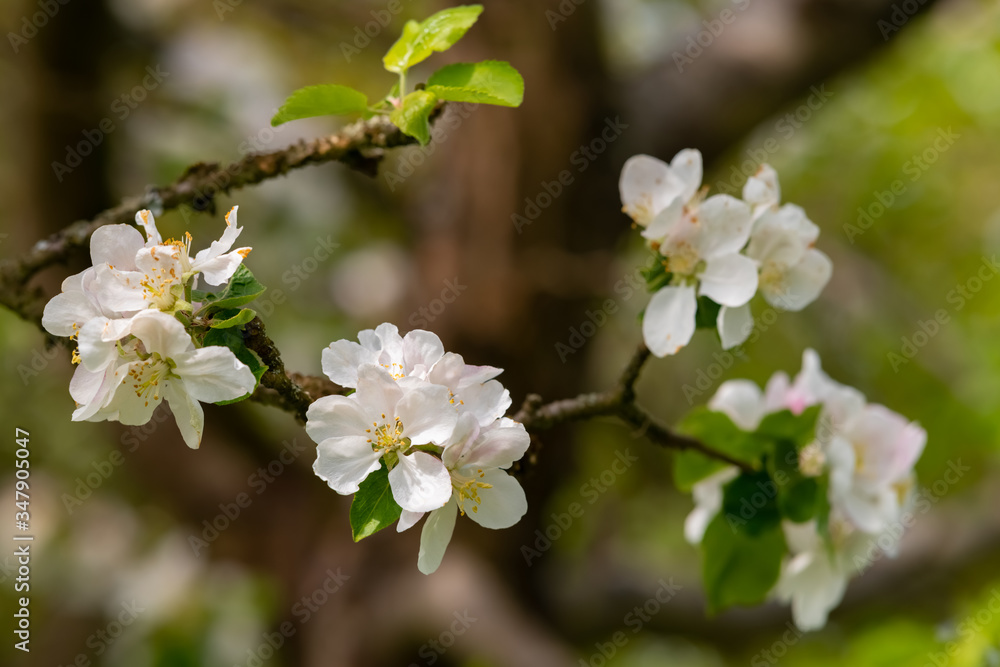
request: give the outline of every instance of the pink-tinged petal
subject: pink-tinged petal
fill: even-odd
[[[189,448],[199,449],[204,428],[204,416],[203,409],[200,403],[184,390],[181,384],[175,381],[167,383],[164,389],[164,395],[174,416],[175,421],[185,443]]]
[[[427,512],[443,507],[452,495],[451,477],[441,460],[427,453],[418,451],[411,454],[400,456],[398,463],[388,474],[390,486],[394,499],[401,508],[415,512]]]
[[[399,518],[397,522],[396,531],[399,533],[406,531],[418,522],[425,514],[425,512],[413,512],[406,510],[402,510]]]
[[[739,254],[717,256],[707,260],[704,271],[699,275],[700,283],[699,294],[707,296],[722,306],[737,307],[746,304],[757,291],[758,283],[757,267],[753,260]]]
[[[824,253],[811,248],[803,256],[800,262],[787,270],[778,284],[762,283],[762,291],[765,298],[771,305],[789,311],[800,311],[815,300],[828,283],[832,275],[832,262]]]
[[[359,370],[359,376],[356,393],[354,395],[359,403],[367,409],[374,418],[391,420],[397,404],[403,396],[403,391],[384,368],[374,365],[364,365]]]
[[[459,388],[483,383],[495,378],[503,372],[503,369],[498,368],[486,365],[477,366],[464,364],[464,366],[459,384]]]
[[[696,328],[696,319],[697,301],[694,288],[686,286],[664,287],[653,295],[646,309],[642,324],[643,337],[647,346],[655,356],[661,357],[675,354],[689,342]]]
[[[727,350],[740,345],[748,339],[753,330],[754,324],[749,303],[732,309],[726,306],[721,306],[717,320],[717,327],[720,337],[722,348]]]
[[[476,439],[461,454],[456,461],[454,467],[473,468],[508,468],[516,461],[524,456],[530,444],[530,437],[521,423],[510,426],[493,426],[481,431]]]
[[[451,402],[448,388],[438,385],[428,385],[407,391],[395,407],[395,415],[403,425],[402,436],[411,439],[412,444],[419,445],[433,442],[439,444],[446,442],[452,436],[458,417],[458,412]]]
[[[626,161],[620,176],[619,187],[624,212],[638,224],[643,227],[649,224],[655,216],[675,199],[682,197],[685,190],[685,183],[674,174],[667,163],[647,155],[636,155]]]
[[[455,469],[460,467],[459,461],[467,455],[480,433],[480,428],[476,416],[471,413],[461,413],[458,417],[453,433],[446,444],[442,455],[442,459],[448,469]]]
[[[481,501],[475,509],[467,505],[466,515],[481,526],[491,529],[504,529],[513,526],[524,516],[528,509],[525,493],[517,480],[500,469],[490,469],[476,479],[490,486],[478,490]]]
[[[364,436],[351,436],[342,438],[332,438],[320,442],[317,448],[317,458],[313,466],[314,472],[334,490],[343,495],[358,492],[360,483],[370,474],[379,469],[381,454],[375,451]]]
[[[121,270],[134,270],[136,254],[145,245],[142,236],[132,225],[122,224],[102,226],[95,230],[91,238],[90,251],[93,266],[106,263],[112,267]]]
[[[695,243],[699,256],[705,259],[734,254],[740,251],[749,240],[752,224],[749,207],[742,201],[727,195],[720,194],[710,197],[701,204],[691,218],[700,229]]]
[[[748,179],[744,187],[742,195],[745,202],[756,208],[761,208],[777,206],[780,201],[780,187],[776,171],[769,164],[761,164],[756,173]]]
[[[675,155],[671,162],[670,166],[673,173],[683,185],[681,199],[686,202],[692,199],[701,187],[703,175],[703,162],[701,153],[696,149],[683,149]]]
[[[403,363],[406,373],[422,368],[425,374],[444,354],[444,347],[439,337],[434,333],[419,329],[408,332],[402,339],[402,349]]]
[[[354,397],[333,395],[319,398],[308,406],[306,428],[307,434],[317,443],[327,439],[361,435],[370,438],[369,430],[374,428],[372,423],[368,418],[368,414]]]
[[[710,409],[727,415],[737,426],[743,430],[752,432],[756,430],[764,414],[763,394],[757,384],[749,380],[741,379],[724,381],[707,404]]]
[[[442,508],[432,512],[425,523],[422,533],[418,558],[418,570],[427,576],[436,571],[439,567],[452,536],[458,512],[456,502],[452,500]]]
[[[172,357],[175,366],[173,373],[180,377],[185,389],[194,399],[204,402],[212,403],[237,399],[253,391],[256,383],[256,379],[249,367],[239,360],[229,348],[218,346],[211,346],[177,354]]]
[[[146,245],[157,245],[162,244],[162,238],[156,227],[154,218],[151,212],[147,210],[142,210],[136,213],[135,222],[144,228],[147,239]]]
[[[322,351],[322,370],[332,381],[344,387],[356,388],[358,381],[358,371],[361,366],[368,364],[377,364],[377,353],[357,343],[345,339],[332,342],[329,346]]]
[[[765,413],[775,412],[786,409],[790,384],[789,376],[784,371],[778,371],[771,376],[764,389]]]
[[[140,312],[132,318],[131,333],[142,342],[147,352],[159,354],[162,358],[174,358],[183,353],[194,349],[194,345],[184,326],[172,316],[157,310],[148,309]]]
[[[428,374],[427,379],[431,383],[445,386],[454,391],[458,389],[464,375],[466,366],[462,356],[451,352],[446,352],[433,366]]]

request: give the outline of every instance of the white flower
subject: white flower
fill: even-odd
[[[332,342],[322,353],[322,371],[334,382],[344,387],[353,388],[357,386],[359,369],[365,365],[376,364],[387,370],[394,379],[412,376],[425,379],[430,369],[444,354],[443,345],[436,334],[422,330],[414,330],[401,337],[396,326],[389,323],[383,323],[374,330],[364,330],[358,333],[359,344],[345,339]]]
[[[808,219],[800,207],[787,203],[778,210],[765,210],[755,222],[746,255],[758,262],[760,269],[760,289],[766,301],[774,307],[789,311],[798,311],[814,301],[829,281],[832,274],[832,263],[826,255],[813,247],[819,235],[819,228]]]
[[[237,226],[237,206],[226,215],[226,229],[219,240],[190,258],[191,234],[186,234],[184,241],[163,241],[151,213],[145,209],[136,214],[136,221],[146,229],[147,241],[136,250],[132,267],[103,266],[97,269],[101,291],[107,294],[105,300],[109,307],[121,312],[134,312],[150,308],[169,311],[183,304],[185,287],[197,284],[191,280],[201,273],[210,285],[220,285],[228,281],[251,249],[247,247],[229,251],[242,229]]]
[[[850,416],[842,428],[836,429],[826,451],[830,464],[830,500],[853,524],[866,533],[879,533],[898,520],[912,485],[912,469],[926,445],[926,431],[881,405],[869,404]]]
[[[481,429],[473,413],[464,413],[460,417],[452,437],[444,448],[443,461],[451,478],[453,494],[444,506],[431,512],[423,527],[417,568],[426,575],[436,571],[451,539],[458,513],[467,516],[483,527],[494,529],[508,528],[518,522],[527,511],[526,497],[519,483],[504,471],[524,455],[529,445],[529,436],[522,425],[506,418],[499,420]],[[411,512],[404,509],[397,525],[397,531],[401,532],[412,526],[423,516],[423,512]]]
[[[776,208],[780,201],[781,192],[776,171],[769,164],[761,164],[756,173],[750,177],[744,186],[742,197],[745,202],[751,206],[754,220],[758,218],[767,210]]]
[[[763,393],[755,382],[743,379],[731,380],[722,383],[707,405],[711,410],[724,413],[741,429],[750,432],[756,430],[764,416],[786,408],[789,379],[785,373],[779,371],[770,378]]]
[[[71,389],[75,396],[89,397],[91,402],[73,415],[75,420],[116,420],[127,425],[139,425],[147,423],[156,407],[165,398],[169,404],[185,442],[189,447],[196,448],[200,445],[204,422],[203,412],[200,402],[216,402],[236,399],[252,391],[255,385],[253,373],[228,348],[213,346],[196,349],[184,326],[173,317],[156,309],[139,312],[132,320],[130,333],[135,337],[123,349],[123,357],[100,372],[94,373],[82,366],[77,369]]]
[[[446,387],[424,383],[405,386],[395,381],[389,370],[374,364],[366,364],[358,370],[357,391],[349,396],[327,396],[316,401],[308,408],[306,429],[311,438],[318,443],[318,456],[313,470],[338,493],[349,494],[358,491],[360,483],[371,473],[378,469],[383,458],[389,470],[389,481],[395,501],[404,509],[417,512],[433,510],[443,506],[451,496],[451,478],[441,459],[417,448],[422,445],[443,444],[453,433],[458,415]]]
[[[686,149],[679,152],[669,164],[647,155],[636,155],[626,161],[620,177],[619,188],[624,211],[638,226],[647,227],[661,213],[673,205],[675,211],[669,214],[671,218],[681,211],[684,204],[693,199],[701,186],[702,176],[702,156],[698,150]]]
[[[749,238],[751,225],[748,207],[741,201],[726,195],[716,195],[704,201],[695,210],[675,219],[658,250],[666,257],[668,271],[672,274],[672,284],[659,290],[651,299],[643,318],[643,333],[646,344],[656,357],[674,354],[689,342],[696,328],[697,296],[706,296],[721,305],[733,308],[745,305],[757,291],[758,277],[755,262],[739,253]]]

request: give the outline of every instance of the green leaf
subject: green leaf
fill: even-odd
[[[426,91],[415,91],[404,98],[401,106],[393,111],[390,115],[390,120],[404,133],[417,139],[421,145],[426,145],[430,140],[430,127],[429,118],[438,100],[435,95]]]
[[[271,120],[271,126],[277,126],[289,121],[306,118],[327,115],[340,115],[359,112],[369,116],[367,96],[351,87],[333,84],[308,86],[293,92]]]
[[[250,368],[256,380],[255,389],[264,373],[268,370],[268,366],[262,362],[255,352],[246,347],[240,328],[215,328],[208,331],[202,341],[203,347],[214,346],[222,346],[232,350],[236,357]],[[244,396],[230,400],[217,402],[218,405],[225,405],[242,401],[249,397],[252,391]]]
[[[699,296],[697,300],[696,323],[696,327],[717,330],[717,322],[719,313],[722,306],[705,296]]]
[[[730,528],[754,536],[767,532],[780,524],[781,515],[778,506],[779,487],[766,471],[751,473],[742,473],[723,487],[723,501],[721,512]]]
[[[485,62],[453,64],[443,67],[430,76],[426,84],[426,90],[433,93],[440,99],[451,101],[489,104],[501,106],[516,107],[523,103],[524,81],[520,73],[507,62],[497,61],[483,61]]]
[[[204,300],[207,306],[206,312],[215,312],[219,310],[238,308],[252,301],[265,291],[266,287],[257,281],[250,270],[241,264],[231,278],[227,286],[222,292],[208,295]]]
[[[816,425],[821,409],[820,404],[807,408],[798,416],[787,410],[770,414],[763,418],[755,433],[760,437],[774,441],[785,440],[793,442],[800,449],[814,440]]]
[[[399,519],[402,510],[394,500],[389,483],[388,471],[383,461],[381,468],[370,474],[359,486],[359,491],[355,494],[350,510],[350,520],[354,542],[359,541],[387,527]]]
[[[241,326],[252,320],[256,315],[255,310],[244,308],[239,310],[233,309],[227,309],[216,312],[213,317],[209,326],[214,329],[227,328]]]
[[[735,425],[729,417],[721,412],[713,411],[704,406],[699,406],[690,411],[677,426],[678,431],[702,441],[713,449],[727,454],[736,459],[758,467],[762,456],[767,450],[767,444],[755,438]]]
[[[483,10],[481,5],[451,7],[436,13],[421,22],[409,21],[405,24],[401,37],[396,41],[383,58],[385,69],[395,73],[404,73],[412,66],[424,60],[434,52],[441,52],[446,50],[459,40],[476,21]]]
[[[666,271],[666,259],[657,253],[655,257],[655,261],[652,265],[641,270],[641,274],[646,282],[647,290],[652,293],[669,284],[672,279],[673,273]]]
[[[732,530],[721,512],[708,526],[701,544],[703,567],[703,576],[710,614],[734,605],[754,605],[763,601],[778,579],[782,559],[786,551],[786,544],[780,525],[776,523],[772,528],[752,536],[740,530]]]
[[[773,456],[768,459],[768,468],[772,478],[778,484],[778,509],[783,517],[797,523],[802,523],[817,517],[822,511],[829,512],[828,502],[824,503],[826,492],[826,477],[805,477],[799,469],[799,452],[795,442],[788,440],[780,440],[775,443]]]

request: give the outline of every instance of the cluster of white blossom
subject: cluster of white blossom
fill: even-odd
[[[623,169],[619,184],[623,209],[641,229],[651,248],[662,255],[665,269],[671,276],[668,284],[655,291],[645,312],[642,329],[646,345],[657,356],[673,355],[689,342],[695,330],[699,296],[704,296],[721,306],[715,321],[724,350],[740,344],[746,340],[754,328],[749,303],[759,288],[768,304],[784,310],[799,311],[814,300],[829,281],[833,267],[828,257],[813,247],[820,231],[800,207],[792,204],[779,205],[781,195],[776,172],[768,165],[763,165],[744,187],[742,200],[721,193],[707,198],[707,186],[702,189],[702,156],[698,150],[686,149],[677,154],[669,164],[644,154],[629,158]]]
[[[359,343],[347,340],[334,341],[322,354],[322,370],[333,382],[357,390],[347,396],[328,396],[315,401],[308,409],[306,431],[319,445],[314,471],[339,494],[357,493],[364,479],[385,465],[393,498],[402,510],[396,529],[401,532],[414,525],[429,511],[422,533],[417,567],[426,575],[437,570],[452,535],[458,512],[487,528],[498,529],[513,526],[527,511],[526,497],[518,482],[505,471],[528,449],[529,437],[523,426],[503,416],[511,404],[509,393],[495,378],[502,370],[493,367],[467,365],[460,355],[446,351],[436,334],[416,329],[401,337],[396,326],[387,323],[358,334]]]
[[[227,348],[216,346],[197,348],[186,328],[174,314],[189,313],[198,305],[189,302],[190,289],[196,286],[198,273],[211,285],[222,285],[229,280],[251,248],[230,249],[242,230],[236,224],[236,206],[226,217],[227,228],[220,239],[194,255],[190,255],[191,237],[188,233],[184,241],[162,240],[150,211],[139,211],[135,221],[146,230],[145,242],[137,228],[124,224],[102,226],[93,233],[90,246],[92,266],[64,280],[61,293],[52,298],[44,309],[42,325],[49,333],[77,340],[73,361],[78,364],[69,387],[77,406],[72,417],[74,421],[117,421],[129,425],[146,424],[163,398],[168,401],[186,445],[196,449],[201,441],[204,419],[200,402],[228,401],[245,395],[255,387],[254,374]]]
[[[784,564],[773,595],[791,603],[795,623],[805,631],[824,626],[829,612],[840,602],[849,579],[870,564],[870,554],[878,549],[892,556],[903,527],[902,517],[912,499],[915,479],[913,469],[926,444],[925,429],[881,405],[868,403],[860,391],[835,382],[822,371],[818,354],[806,349],[800,374],[792,381],[781,371],[772,376],[763,392],[750,380],[733,380],[723,383],[708,405],[713,410],[726,414],[741,430],[754,431],[766,415],[786,409],[797,415],[810,406],[821,405],[815,440],[799,451],[799,469],[805,476],[829,475],[828,496],[830,510],[826,534],[822,535],[815,520],[798,524],[784,519],[782,526],[790,553]],[[732,465],[697,483],[693,490],[696,506],[686,520],[685,535],[689,542],[699,544],[709,522],[722,508],[724,485],[740,473]]]

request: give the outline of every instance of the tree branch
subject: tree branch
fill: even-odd
[[[275,152],[249,155],[238,161],[225,166],[215,163],[198,163],[188,167],[178,180],[168,186],[149,188],[145,194],[126,198],[118,206],[106,210],[93,219],[74,222],[59,232],[39,242],[21,258],[0,261],[0,302],[28,321],[40,320],[45,297],[39,289],[28,289],[27,284],[34,275],[49,265],[65,261],[74,251],[85,249],[93,232],[102,225],[132,223],[137,211],[145,209],[161,212],[187,205],[197,210],[204,210],[213,207],[215,196],[281,176],[292,170],[315,164],[337,161],[373,176],[385,149],[413,144],[417,141],[404,134],[384,116],[376,116],[350,125],[334,134],[309,141],[302,141]]]
[[[622,373],[615,388],[605,392],[585,394],[569,399],[563,399],[544,404],[538,394],[529,394],[513,419],[523,424],[530,433],[545,430],[568,422],[600,416],[615,417],[634,428],[652,442],[669,449],[697,451],[709,457],[736,466],[745,471],[753,470],[749,465],[711,448],[697,440],[670,430],[654,421],[652,417],[636,404],[634,387],[643,366],[651,354],[645,344],[640,344]]]

